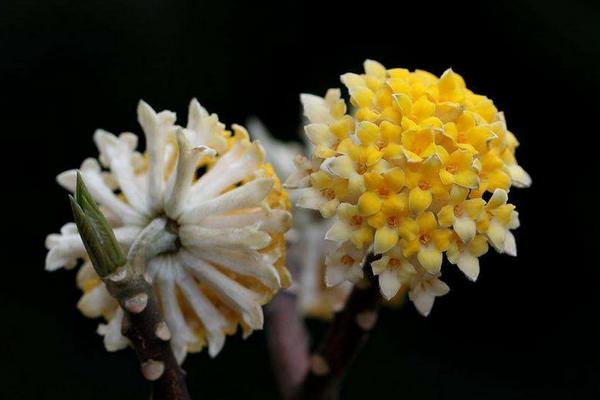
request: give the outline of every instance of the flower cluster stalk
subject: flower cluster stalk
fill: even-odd
[[[266,316],[269,329],[269,346],[281,392],[285,399],[298,400],[332,400],[339,399],[343,380],[352,363],[368,339],[370,332],[376,325],[381,298],[376,279],[369,268],[364,268],[366,277],[355,285],[344,308],[336,314],[327,333],[312,355],[309,354],[305,329],[297,310],[296,299],[293,294],[283,293],[278,295],[269,306],[269,311]],[[366,265],[373,261],[373,255],[364,260]]]

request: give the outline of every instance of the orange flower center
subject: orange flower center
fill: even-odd
[[[351,217],[350,223],[352,227],[357,227],[361,225],[362,225],[363,221],[363,217],[362,217],[358,215],[355,215]]]
[[[448,164],[445,169],[452,174],[456,174],[458,171],[458,167],[456,165],[452,164]]]
[[[366,172],[367,172],[368,168],[366,164],[367,163],[361,162],[360,161],[357,165],[356,169],[357,173],[362,175],[363,174]]]
[[[399,220],[398,216],[390,216],[387,218],[387,222],[390,227],[394,228],[398,226],[399,224]]]
[[[454,212],[455,216],[461,216],[463,213],[463,208],[458,205],[457,204],[454,208]]]
[[[429,190],[431,187],[430,183],[426,181],[424,181],[419,183],[418,187],[423,190]]]
[[[344,255],[340,260],[342,264],[346,265],[350,265],[354,264],[355,260],[350,256],[348,255]]]
[[[322,189],[321,192],[323,196],[329,200],[333,200],[336,197],[335,192],[333,189],[328,188],[326,189]]]
[[[422,245],[427,245],[430,241],[431,239],[429,235],[423,233],[419,236],[419,240]]]
[[[399,260],[395,258],[391,258],[389,261],[389,266],[394,267],[400,267],[401,263],[400,260]]]

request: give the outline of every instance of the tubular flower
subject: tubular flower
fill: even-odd
[[[318,217],[318,212],[303,208],[293,208],[294,226],[286,233],[287,251],[286,259],[288,267],[294,278],[294,283],[288,290],[297,296],[299,311],[305,316],[324,319],[329,319],[343,307],[353,285],[347,281],[331,288],[325,284],[325,257],[335,246],[334,242],[322,240],[332,222]],[[303,154],[307,148],[295,142],[284,142],[275,138],[259,120],[253,119],[247,124],[253,138],[260,140],[266,151],[266,155],[279,176],[288,177],[287,183],[297,187],[307,183],[311,171],[315,167]],[[347,215],[347,221],[353,227],[352,234],[357,243],[370,243],[372,239],[368,229],[363,221],[359,224],[355,212],[349,204],[345,203],[340,207],[350,206]],[[339,232],[345,235],[349,233],[343,225]],[[298,195],[297,191],[291,192],[291,196]]]
[[[291,226],[290,204],[286,194],[272,168],[264,159],[264,151],[258,143],[250,141],[246,129],[233,124],[233,132],[226,130],[215,114],[210,115],[195,99],[190,103],[187,127],[175,126],[175,114],[169,111],[156,112],[142,100],[138,107],[138,120],[144,132],[147,146],[144,154],[136,152],[137,136],[128,132],[117,136],[101,130],[95,131],[94,140],[100,151],[99,162],[91,158],[84,161],[79,170],[91,193],[113,226],[116,238],[125,250],[129,250],[142,232],[162,226],[177,234],[176,249],[172,252],[158,255],[148,261],[146,275],[153,283],[165,319],[172,334],[172,343],[177,359],[182,362],[187,352],[197,352],[207,345],[210,356],[218,354],[224,344],[225,336],[234,334],[240,325],[246,336],[263,325],[262,305],[280,288],[290,286],[290,276],[284,265],[285,245],[284,234]],[[70,223],[62,228],[60,234],[49,234],[46,243],[49,250],[46,260],[46,269],[71,268],[82,258],[83,264],[77,276],[77,283],[84,293],[77,306],[83,314],[93,318],[103,316],[108,322],[99,326],[98,332],[103,335],[107,350],[114,351],[127,346],[127,341],[121,334],[122,312],[92,268],[74,224]],[[60,185],[71,191],[75,190],[76,169],[60,173],[57,179]]]
[[[449,289],[440,279],[444,255],[474,281],[480,272],[478,258],[486,252],[489,244],[499,252],[516,255],[516,243],[511,230],[518,227],[518,214],[508,200],[509,187],[528,187],[532,180],[514,158],[518,142],[508,129],[503,113],[499,112],[491,100],[468,89],[462,77],[448,69],[439,77],[421,70],[411,71],[400,68],[387,69],[375,61],[367,60],[364,64],[365,74],[346,73],[340,79],[350,94],[349,105],[342,105],[338,90],[330,89],[324,99],[309,95],[301,95],[305,115],[310,123],[304,128],[313,147],[310,158],[298,163],[298,170],[286,185],[320,201],[298,201],[299,206],[320,210],[323,217],[335,219],[326,237],[339,245],[327,260],[326,282],[330,285],[346,280],[355,281],[362,277],[362,263],[369,252],[382,257],[372,263],[373,273],[379,276],[381,291],[387,299],[393,298],[403,287],[422,314],[428,315],[436,297],[446,294]],[[314,123],[319,124],[318,135],[314,131]]]

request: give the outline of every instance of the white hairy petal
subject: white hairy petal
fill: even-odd
[[[156,212],[162,208],[162,202],[163,186],[164,182],[163,178],[165,158],[165,146],[167,136],[175,121],[175,114],[166,110],[157,114],[145,101],[140,101],[137,108],[138,120],[143,129],[146,139],[146,144],[148,164],[148,199],[149,207],[152,212]]]
[[[189,105],[188,114],[187,130],[188,129],[194,132],[189,138],[192,147],[205,146],[212,148],[220,153],[226,150],[227,146],[227,141],[223,134],[226,125],[220,123],[216,114],[209,115],[207,111],[200,104],[197,99],[193,98]]]
[[[100,151],[101,157],[105,160],[113,175],[116,179],[121,190],[127,199],[128,203],[140,213],[145,214],[148,212],[146,195],[139,186],[133,169],[132,158],[133,153],[131,147],[131,141],[128,134],[122,134],[123,138],[118,138],[114,135],[103,130],[97,129],[94,135],[94,140]]]
[[[67,228],[63,227],[61,234],[51,234],[47,236],[45,244],[49,251],[46,257],[45,270],[52,271],[64,267],[69,268],[75,266],[77,260],[85,257],[86,251],[80,236],[77,232],[76,228],[72,230],[75,226],[71,223],[66,225]],[[115,236],[118,242],[126,249],[131,245],[141,230],[141,228],[133,226],[127,226],[114,229]]]
[[[104,337],[104,344],[107,351],[114,352],[126,348],[129,344],[128,340],[121,332],[123,319],[124,315],[123,311],[119,306],[116,310],[114,315],[108,324],[100,324],[96,332]]]
[[[224,331],[226,328],[227,322],[223,316],[208,298],[203,294],[195,280],[187,271],[183,270],[178,276],[177,283],[187,301],[190,305],[202,323],[206,331],[209,347],[209,355],[214,358],[221,350],[225,341],[225,336]]]
[[[271,243],[271,238],[269,234],[251,227],[214,229],[201,227],[193,225],[182,225],[179,230],[179,234],[181,241],[184,246],[195,246],[208,249],[212,247],[227,248],[238,248],[261,249],[267,246]]]
[[[187,249],[198,258],[211,263],[219,265],[226,269],[241,275],[253,277],[259,280],[268,287],[274,289],[281,287],[280,277],[277,271],[273,265],[273,259],[267,255],[252,250],[231,248],[231,249],[216,248],[206,247],[195,247]]]
[[[172,262],[170,257],[155,257],[149,263],[155,263],[159,266],[156,268],[159,272],[155,279],[155,285],[160,295],[164,318],[172,334],[172,338],[171,342],[177,359],[179,363],[183,362],[187,351],[188,344],[193,343],[197,340],[187,323],[180,308],[176,293],[175,287],[176,271],[172,269]]]
[[[118,305],[116,301],[108,292],[104,284],[101,283],[83,295],[77,304],[77,308],[87,317],[92,318],[96,318],[102,316],[105,311],[116,308]]]
[[[215,198],[191,206],[180,216],[179,222],[186,224],[195,224],[200,223],[202,219],[210,215],[223,214],[238,209],[258,206],[263,199],[268,195],[273,186],[273,179],[256,179],[237,188],[227,192]]]
[[[217,153],[213,150],[203,146],[201,147],[191,148],[190,144],[182,130],[179,127],[176,133],[177,141],[179,149],[176,169],[169,182],[166,196],[164,204],[165,211],[168,216],[176,220],[180,215],[183,209],[183,205],[188,199],[189,194],[191,190],[192,180],[196,170],[196,165],[201,157],[207,155],[213,156]]]
[[[263,313],[260,305],[266,300],[260,295],[244,287],[206,263],[184,251],[179,253],[183,264],[189,268],[192,273],[200,282],[204,284],[216,293],[223,302],[240,314],[244,322],[253,329],[262,329],[263,323]]]
[[[236,228],[251,225],[255,225],[257,229],[272,233],[283,233],[289,230],[292,223],[292,216],[290,212],[279,209],[273,209],[269,210],[260,208],[246,209],[226,215],[209,216],[201,220],[199,223],[202,227],[211,228]]]
[[[80,170],[81,175],[86,184],[88,190],[96,202],[105,207],[114,215],[118,218],[120,223],[125,224],[144,225],[147,219],[139,212],[116,196],[113,191],[107,184],[101,173],[99,164],[96,160],[89,158],[82,163]],[[62,173],[57,176],[58,183],[65,188],[73,193],[75,192],[77,170],[70,170]]]
[[[264,161],[264,152],[258,144],[246,141],[242,141],[237,143],[217,161],[215,165],[198,180],[192,187],[190,202],[193,204],[214,197],[230,186],[239,182],[245,178],[254,174],[255,172]]]

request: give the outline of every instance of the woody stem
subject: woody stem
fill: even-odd
[[[265,308],[265,319],[268,348],[275,375],[283,398],[289,399],[301,383],[308,371],[309,361],[308,335],[298,307],[296,294],[289,291],[280,291]],[[288,269],[295,280],[300,280],[300,260],[302,255],[298,246],[290,245],[288,249],[287,264]]]
[[[310,368],[303,381],[291,399],[295,400],[334,400],[339,398],[341,384],[350,366],[357,355],[366,342],[377,321],[380,297],[377,282],[371,271],[370,264],[374,257],[370,255],[366,260],[363,269],[365,276],[363,280],[355,285],[343,310],[336,314],[328,332],[310,359]]]
[[[143,377],[151,384],[152,400],[190,400],[184,374],[173,354],[170,344],[171,333],[160,314],[157,301],[151,286],[142,275],[134,272],[130,265],[126,264],[119,270],[103,279],[110,293],[117,299],[125,314],[122,328],[122,332],[129,340],[136,353],[141,364],[141,370]]]

